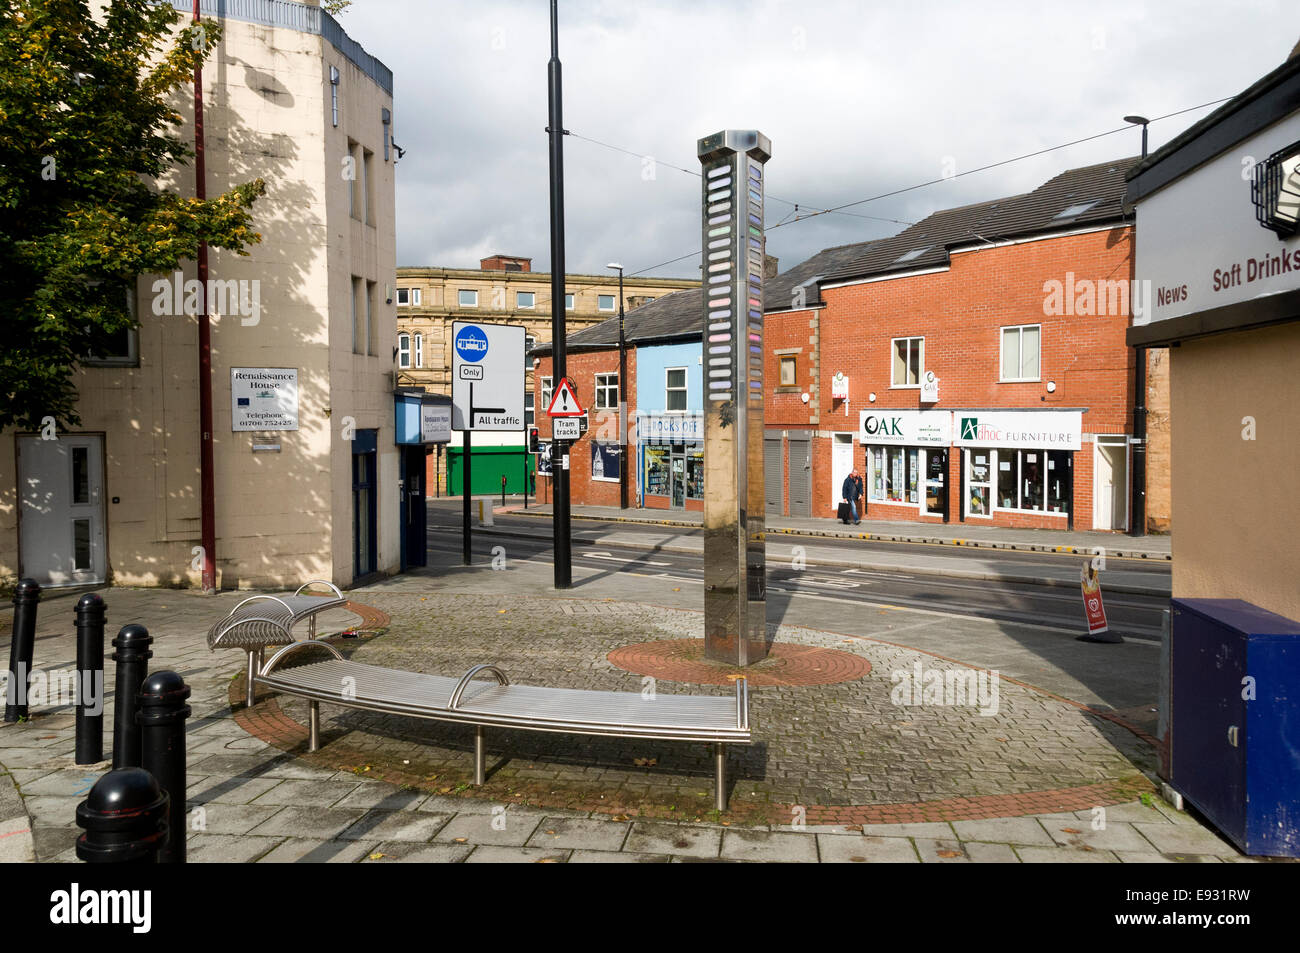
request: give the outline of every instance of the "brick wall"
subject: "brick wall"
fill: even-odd
[[[892,338],[924,336],[924,370],[933,370],[940,379],[940,399],[933,409],[988,408],[1016,409],[1083,408],[1083,433],[1131,434],[1133,352],[1124,343],[1130,315],[1126,306],[1104,315],[1046,314],[1044,284],[1052,280],[1066,283],[1071,272],[1077,289],[1081,281],[1126,281],[1131,275],[1131,228],[1120,228],[954,254],[948,271],[823,290],[819,407],[822,431],[858,429],[858,415],[863,408],[922,410],[917,389],[891,389]],[[1041,381],[1000,383],[1000,328],[1019,324],[1040,324]],[[1075,456],[1075,527],[1083,530],[1092,526],[1093,443],[1087,441]],[[815,439],[813,514],[824,515],[830,506],[830,439]],[[996,524],[1063,528],[1066,520],[1045,515],[998,514]],[[849,415],[844,417],[844,402],[831,400],[830,379],[838,370],[850,377]],[[872,517],[919,519],[915,508],[872,504]],[[955,447],[950,454],[950,487],[960,486],[959,455]],[[864,449],[855,437],[854,461],[862,469]],[[1057,384],[1054,394],[1045,390],[1049,379]],[[955,492],[951,520],[957,521]],[[868,402],[869,391],[877,393],[874,405]]]

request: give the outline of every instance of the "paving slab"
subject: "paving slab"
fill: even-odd
[[[542,819],[538,817],[511,817],[505,812],[494,815],[457,815],[436,834],[435,839],[440,842],[455,842],[459,838],[464,838],[464,843],[494,846],[524,847]]]
[[[461,863],[474,848],[468,845],[452,844],[420,844],[407,842],[391,841],[377,844],[361,859],[361,863]]]
[[[863,824],[863,834],[884,837],[915,837],[939,839],[950,839],[954,837],[953,829],[948,822],[916,822],[912,823],[888,824]]]
[[[1096,850],[1118,850],[1141,851],[1150,849],[1150,843],[1140,835],[1133,825],[1123,822],[1109,822],[1103,830],[1093,830],[1090,823],[1074,818],[1068,821],[1045,822],[1043,826],[1055,843],[1063,847],[1090,847]]]
[[[1136,830],[1151,843],[1158,852],[1167,853],[1226,855],[1240,853],[1235,847],[1209,830],[1198,826],[1142,823],[1138,822],[1133,825]]]
[[[1107,850],[1095,850],[1089,851],[1080,849],[1035,847],[1034,846],[1016,848],[1016,852],[1023,863],[1118,863],[1115,853]]]
[[[186,858],[188,863],[246,863],[253,862],[280,844],[285,838],[252,836],[211,832],[207,833],[191,833],[186,842]]]
[[[1116,822],[1175,823],[1154,805],[1149,806],[1137,801],[1127,803],[1105,806],[1103,817],[1107,823]],[[1091,822],[1094,815],[1092,809],[1075,812],[1075,818]]]
[[[1010,844],[978,842],[972,841],[963,845],[972,863],[1021,863],[1020,859]]]
[[[567,861],[570,854],[568,850],[526,847],[480,846],[474,849],[466,859],[464,863],[562,863]]]
[[[816,835],[793,833],[755,831],[729,829],[723,833],[720,856],[725,859],[773,862],[816,862],[818,858]]]
[[[917,837],[915,841],[917,851],[923,863],[968,863],[972,860],[965,851],[959,841],[955,839],[943,839],[921,838]]]
[[[574,850],[570,855],[567,863],[668,863],[671,859],[670,855],[623,851]]]
[[[247,804],[276,786],[285,782],[277,778],[252,778],[234,777],[224,778],[213,776],[191,784],[187,788],[187,801],[195,803]]]
[[[367,856],[377,846],[375,842],[364,842],[333,840],[320,840],[297,838],[289,838],[258,859],[260,863],[355,863]]]
[[[0,863],[24,863],[35,862],[36,857],[30,824],[27,815],[23,814],[0,822]],[[0,783],[4,783],[2,778]]]
[[[631,825],[626,822],[580,818],[547,817],[542,820],[527,843],[528,846],[547,848],[619,852],[628,835]]]
[[[204,804],[190,803],[188,812],[187,821],[192,837],[196,831],[214,835],[239,835],[246,834],[284,808],[280,805],[262,805],[230,804],[213,802]]]
[[[351,782],[320,780],[285,780],[255,799],[253,803],[262,804],[294,805],[305,807],[328,807],[335,804],[358,787],[357,783]]]
[[[263,835],[278,835],[290,837],[327,839],[335,837],[360,819],[364,811],[295,806],[286,806],[250,832]]]
[[[958,821],[951,823],[958,839],[964,842],[975,841],[1032,846],[1035,845],[1049,847],[1056,844],[1037,820],[1031,817],[1014,817],[1009,818]]]
[[[377,808],[384,810],[414,810],[429,796],[423,792],[403,790],[382,782],[362,782],[351,792],[338,801],[335,806],[343,808],[360,808],[364,809]],[[450,811],[434,813],[455,813]]]
[[[427,843],[451,820],[451,815],[443,815],[410,811],[393,811],[372,809],[338,837],[345,840],[396,841]]]
[[[715,827],[709,828],[692,825],[635,821],[622,850],[635,852],[658,853],[708,858],[719,856],[723,830]]]

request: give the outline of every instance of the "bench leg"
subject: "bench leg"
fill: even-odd
[[[475,727],[474,758],[474,784],[479,787],[485,783],[485,760],[484,729],[481,725]]]
[[[251,708],[255,703],[255,690],[254,679],[257,669],[257,660],[258,654],[255,649],[248,649],[247,670],[246,701],[246,707]]]
[[[720,812],[724,812],[728,809],[726,790],[726,751],[724,743],[715,743],[714,749],[715,765],[715,807]]]
[[[309,704],[309,752],[316,752],[319,748],[320,720],[319,701],[313,700]]]

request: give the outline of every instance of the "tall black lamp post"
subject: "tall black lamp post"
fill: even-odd
[[[1133,442],[1132,469],[1130,481],[1132,502],[1129,535],[1135,537],[1146,536],[1145,474],[1147,421],[1146,394],[1146,348],[1137,347],[1135,355],[1135,370],[1133,416]],[[1124,116],[1124,122],[1142,126],[1141,156],[1144,160],[1148,153],[1148,118],[1138,115]]]
[[[612,262],[607,264],[607,268],[617,270],[619,277],[619,339],[618,343],[619,355],[619,425],[620,467],[620,509],[628,509],[628,482],[627,403],[626,393],[627,381],[627,356],[625,330],[625,305],[623,279],[624,269],[620,263]]]

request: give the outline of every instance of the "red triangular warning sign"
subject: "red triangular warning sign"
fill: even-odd
[[[547,410],[548,417],[580,417],[585,415],[585,411],[579,403],[576,394],[576,387],[570,378],[564,378],[554,392],[551,402]]]

